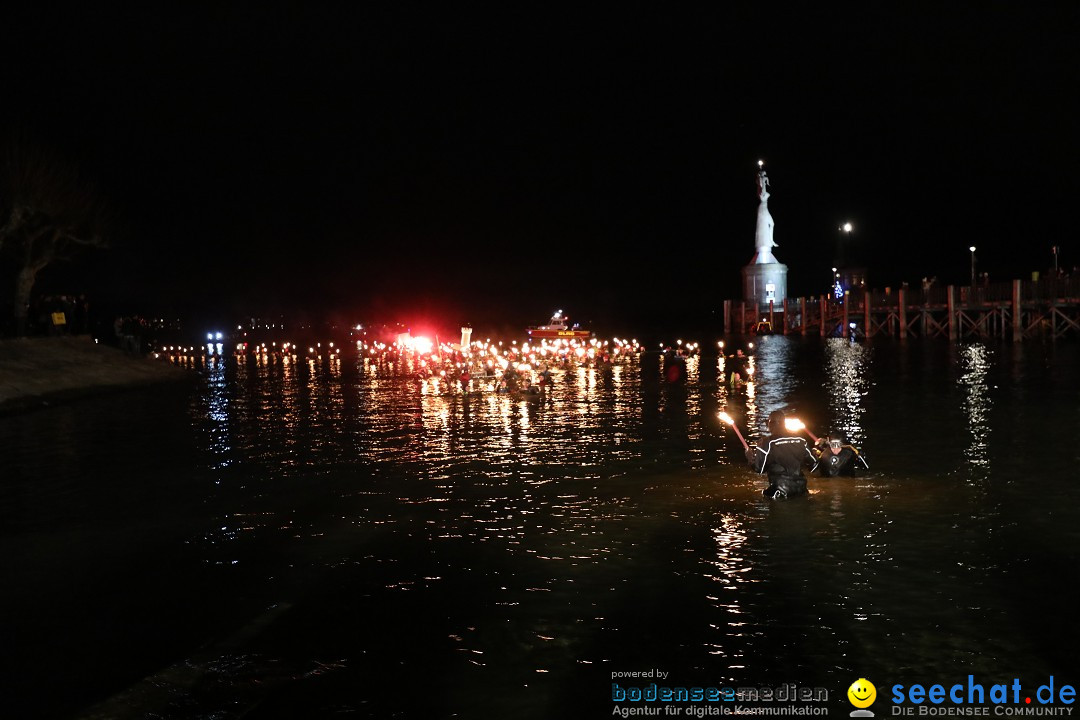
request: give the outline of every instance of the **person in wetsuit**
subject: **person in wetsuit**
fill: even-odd
[[[834,431],[824,437],[820,438],[815,448],[818,464],[817,468],[822,475],[828,477],[835,477],[841,475],[854,475],[859,469],[868,468],[866,461],[855,447],[846,441],[842,434]]]
[[[809,467],[812,471],[816,461],[803,438],[790,435],[784,427],[785,415],[783,411],[773,411],[768,420],[769,436],[761,439],[756,445],[748,448],[746,452],[747,461],[756,472],[768,475],[769,485],[763,492],[764,496],[777,499],[806,494],[806,479],[802,473],[802,467]]]
[[[664,377],[667,383],[680,383],[686,379],[686,361],[681,352],[676,352],[669,346],[664,353]]]
[[[729,384],[732,389],[736,389],[743,386],[749,379],[749,375],[747,371],[749,359],[741,349],[737,349],[735,354],[727,357],[726,365],[729,378]]]

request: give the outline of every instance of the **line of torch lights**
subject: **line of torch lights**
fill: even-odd
[[[479,371],[483,375],[505,372],[511,364],[518,373],[530,373],[546,365],[573,362],[584,364],[624,362],[643,351],[637,340],[616,338],[609,341],[594,338],[584,341],[565,339],[535,343],[476,341],[464,346],[442,342],[421,336],[408,336],[389,343],[357,340],[355,344],[356,354],[361,358],[378,362],[409,361],[417,372],[425,377],[454,375],[466,370]],[[242,341],[235,344],[232,355],[238,357],[252,355],[261,359],[272,358],[290,362],[340,359],[343,347],[333,342],[318,342],[306,347],[290,342],[251,343]],[[208,333],[206,345],[174,345],[162,347],[154,353],[154,357],[165,357],[175,361],[215,360],[224,358],[226,350],[220,333]]]

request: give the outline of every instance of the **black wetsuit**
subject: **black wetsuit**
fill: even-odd
[[[760,474],[768,474],[770,486],[763,491],[764,496],[777,498],[806,494],[806,479],[802,473],[803,466],[813,468],[816,462],[804,439],[797,437],[777,437],[772,439],[763,438],[759,445],[751,447],[747,452],[747,459],[753,469]]]
[[[828,477],[835,477],[845,472],[849,472],[854,470],[855,453],[848,447],[843,447],[839,454],[835,454],[830,450],[827,449],[820,454],[818,468],[821,474]]]
[[[861,469],[868,466],[862,457],[852,445],[843,445],[840,452],[835,454],[828,448],[823,449],[818,456],[818,464],[817,468],[821,475],[828,477],[835,477],[841,475],[854,475]]]

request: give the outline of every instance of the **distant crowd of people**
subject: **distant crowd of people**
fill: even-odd
[[[600,352],[581,356],[571,353],[552,355],[542,359],[511,351],[502,359],[456,351],[414,359],[415,374],[422,379],[440,378],[448,388],[460,388],[461,392],[490,387],[497,393],[540,395],[553,384],[553,369],[562,371],[565,377],[570,378],[573,371],[580,367],[608,368],[625,361],[629,354],[614,355],[603,347]],[[396,356],[391,353],[384,356],[380,361]]]
[[[148,326],[146,320],[137,314],[132,316],[117,316],[113,323],[113,332],[116,344],[126,353],[132,355],[141,354],[144,350],[144,340],[147,336]]]
[[[65,335],[81,335],[91,333],[89,303],[85,295],[46,295],[30,305],[27,315],[26,335],[60,336]]]
[[[86,295],[63,294],[59,295],[45,295],[31,302],[27,312],[25,328],[21,331],[26,335],[55,337],[66,336],[93,335],[105,343],[110,343],[132,355],[141,354],[147,351],[148,340],[152,335],[148,321],[139,315],[116,316],[110,328],[106,321],[95,327],[95,322],[91,315],[91,305]]]

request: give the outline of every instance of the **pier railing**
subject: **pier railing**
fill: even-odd
[[[724,302],[724,325],[726,333],[818,334],[822,336],[850,336],[871,337],[884,334],[900,337],[1011,337],[1015,342],[1027,338],[1057,338],[1072,334],[1080,335],[1080,277],[1053,277],[1039,280],[1021,280],[972,286],[929,286],[879,290],[855,288],[840,299],[825,295],[807,298],[789,298],[780,303],[757,304],[730,300]]]

